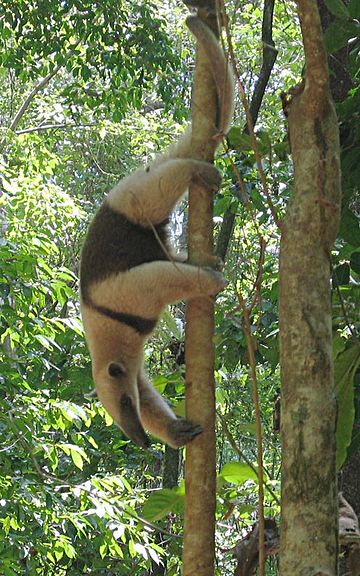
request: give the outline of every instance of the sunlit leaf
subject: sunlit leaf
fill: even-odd
[[[184,499],[184,492],[178,488],[174,488],[172,489],[163,489],[153,492],[147,499],[144,504],[142,512],[143,517],[151,521],[155,521],[159,520],[171,512],[181,514],[183,513]]]
[[[228,482],[234,483],[240,485],[244,483],[249,480],[251,480],[257,483],[258,479],[256,472],[247,464],[242,462],[230,462],[225,464],[221,470],[220,475]]]

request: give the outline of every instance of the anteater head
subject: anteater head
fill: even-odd
[[[139,402],[139,396],[137,382],[137,371],[127,367],[121,362],[117,361],[113,361],[93,375],[96,383],[96,394],[104,407],[124,433],[127,436],[136,444],[145,449],[150,446],[150,441],[143,428],[140,417]]]

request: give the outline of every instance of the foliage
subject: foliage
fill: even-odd
[[[18,0],[12,4],[11,11],[6,1],[0,2],[0,43],[2,55],[0,65],[5,69],[11,71],[18,80],[25,83],[46,75],[57,66],[64,68],[66,73],[57,86],[59,99],[62,103],[61,114],[71,118],[77,117],[77,107],[81,107],[84,117],[90,109],[92,114],[101,115],[107,110],[111,111],[113,121],[119,121],[128,107],[139,107],[142,101],[143,92],[149,93],[150,88],[167,102],[176,88],[176,82],[168,82],[179,65],[179,57],[167,39],[165,17],[160,13],[155,3],[139,3],[105,1],[73,0],[60,3],[55,0],[46,2]]]
[[[166,575],[180,574],[183,486],[161,488],[162,447],[156,442],[146,454],[132,445],[120,434],[98,403],[84,398],[92,387],[90,362],[79,317],[77,290],[79,250],[88,221],[106,190],[141,161],[145,163],[182,131],[189,104],[189,40],[182,25],[184,13],[157,2],[124,2],[15,0],[10,9],[7,1],[0,0],[0,105],[3,117],[0,207],[0,466],[0,573],[8,575],[150,574],[154,565],[167,563]],[[219,548],[218,573],[232,573],[232,563],[223,550],[231,547],[255,520],[257,503],[256,446],[248,351],[238,293],[251,302],[260,269],[262,295],[251,312],[251,328],[255,346],[263,423],[266,515],[278,516],[280,452],[278,434],[273,428],[274,401],[279,391],[278,340],[278,268],[279,233],[260,185],[249,137],[243,133],[244,117],[242,111],[229,136],[229,150],[220,154],[219,165],[224,174],[224,186],[215,199],[215,235],[219,233],[224,215],[229,208],[235,213],[235,224],[225,267],[231,286],[217,299],[215,336],[218,428],[217,541]],[[353,41],[350,62],[354,86],[346,100],[337,106],[342,132],[343,206],[340,232],[332,256],[332,290],[335,368],[340,406],[338,427],[339,465],[360,443],[352,434],[354,381],[358,378],[359,288],[360,273],[359,192],[359,74],[358,45]],[[264,99],[258,125],[258,144],[275,209],[281,218],[291,194],[292,173],[286,129],[278,93],[299,81],[302,67],[301,43],[292,7],[281,3],[275,10],[274,40],[280,53]],[[182,413],[185,388],[181,362],[173,350],[183,339],[183,309],[178,307],[167,314],[146,350],[147,365],[159,390],[175,401],[177,413]],[[247,92],[252,93],[260,63],[261,5],[256,1],[244,4],[235,16],[232,30],[234,45]],[[357,0],[350,0],[347,8],[337,0],[327,2],[343,31],[342,41],[355,31]],[[7,130],[30,91],[58,66],[58,73],[30,101],[14,130]],[[234,163],[246,185],[242,191],[232,168]],[[266,242],[261,264],[260,238]]]

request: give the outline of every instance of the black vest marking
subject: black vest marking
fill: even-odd
[[[157,323],[157,319],[147,319],[140,316],[119,312],[110,309],[104,306],[98,305],[91,303],[90,306],[98,312],[118,322],[123,323],[132,328],[141,335],[146,335],[151,333],[154,329]]]
[[[123,214],[112,209],[105,201],[97,212],[89,228],[82,251],[80,269],[80,285],[82,296],[85,301],[89,295],[90,288],[93,283],[100,282],[110,276],[130,269],[144,263],[161,260],[169,260],[163,246],[167,247],[167,220],[154,226],[155,230],[133,223]]]

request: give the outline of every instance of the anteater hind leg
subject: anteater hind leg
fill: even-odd
[[[202,432],[201,426],[183,418],[177,418],[161,395],[155,390],[143,371],[138,374],[138,385],[140,401],[140,411],[142,424],[149,432],[174,448],[178,448],[186,444]]]
[[[139,169],[122,180],[108,194],[107,201],[113,209],[121,212],[134,222],[146,226],[156,225],[167,219],[179,199],[186,191],[191,181],[198,178],[210,191],[215,191],[219,188],[221,181],[221,176],[215,167],[211,163],[190,159],[170,159],[145,169]]]

